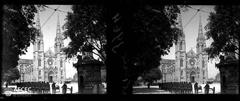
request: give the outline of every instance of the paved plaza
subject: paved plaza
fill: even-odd
[[[133,94],[171,94],[171,92],[159,89],[159,87],[157,86],[152,86],[149,88],[146,87],[148,86],[137,86],[133,87]]]
[[[176,94],[165,90],[159,89],[159,86],[151,86],[150,88],[146,88],[148,87],[143,85],[141,86],[134,86],[133,89],[133,94]],[[16,86],[9,86],[9,88],[3,93],[6,94],[10,94],[8,93],[15,94],[51,94],[50,92],[46,92],[42,93],[38,92],[33,92],[29,91],[29,92],[19,89],[15,89]],[[72,87],[73,89],[72,94],[78,94],[78,88],[77,83],[69,83],[71,84],[67,84],[68,88]],[[214,84],[210,84],[210,88],[215,87],[215,94],[220,94],[220,84],[218,83],[212,83]],[[61,94],[63,93],[59,90],[56,90],[56,93],[54,94]],[[199,90],[198,94],[204,94],[204,90]],[[67,94],[70,94],[70,90],[67,90]],[[204,87],[204,84],[200,84],[200,86]],[[213,93],[210,89],[209,93],[211,94]],[[106,89],[104,89],[105,91],[103,92],[106,92]],[[60,84],[59,86],[61,86]],[[90,94],[89,92],[88,94]],[[4,86],[3,87],[4,89]],[[193,91],[194,93],[194,90]]]
[[[152,86],[149,88],[146,87],[148,86],[134,86],[133,89],[133,94],[174,94],[176,93],[172,93],[168,91],[159,89],[159,86]],[[215,94],[220,94],[220,83],[212,83],[214,84],[210,84],[210,88],[216,87],[215,88]],[[200,90],[199,89],[198,94],[205,94],[204,90]],[[201,84],[198,86],[202,86],[200,87],[204,88],[205,84]],[[213,94],[213,91],[211,90],[209,90],[209,94]],[[193,92],[196,92],[194,90],[193,88]],[[191,93],[193,94],[195,93]]]

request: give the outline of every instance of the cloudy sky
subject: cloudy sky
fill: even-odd
[[[65,18],[66,18],[67,13],[58,11],[54,12],[55,11],[53,9],[57,8],[63,11],[72,12],[71,7],[70,5],[46,5],[52,8],[54,8],[52,9],[46,8],[45,10],[40,12],[40,22],[42,26],[42,30],[44,43],[44,51],[46,51],[49,49],[54,50],[54,38],[56,37],[57,17],[59,14],[60,26],[61,26],[66,22]],[[187,53],[191,48],[196,52],[196,41],[198,33],[199,20],[199,16],[201,13],[201,19],[203,27],[206,25],[208,21],[207,19],[209,15],[209,13],[199,11],[201,12],[195,13],[198,11],[194,9],[188,8],[186,11],[182,12],[182,22],[184,27],[184,31],[186,39],[186,49]],[[218,70],[215,66],[216,61],[215,60],[211,61],[209,59],[208,66],[208,77],[211,78],[215,76],[219,71]],[[72,76],[76,73],[76,69],[72,66],[72,61],[67,61],[66,66],[66,74],[67,78]],[[199,7],[200,9],[209,12],[215,11],[213,9],[214,6],[195,5],[191,7],[198,9]],[[33,59],[33,46],[31,45],[28,49],[28,53],[22,56],[21,57],[21,58],[26,59]],[[167,56],[163,56],[163,58],[168,59],[174,59],[175,57],[175,46],[174,44],[172,48],[170,48],[170,52]],[[66,47],[69,42],[69,39],[67,39],[63,41]],[[212,41],[213,40],[207,40],[206,45],[207,43],[207,47],[209,46]],[[203,33],[207,31],[203,28]],[[61,32],[63,32],[63,29],[61,29]],[[189,20],[192,19],[191,21]]]

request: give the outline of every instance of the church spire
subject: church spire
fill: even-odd
[[[198,14],[200,14],[199,17],[199,25],[198,36],[197,41],[201,40],[205,40],[203,33],[201,19],[201,13]]]
[[[180,12],[178,19],[178,23],[180,30],[183,30],[182,21],[182,17],[180,16],[182,16]]]
[[[57,33],[57,38],[60,37],[61,32],[60,31],[60,26],[59,15],[58,13],[57,24],[57,28],[56,35]]]
[[[39,14],[40,10],[38,10],[37,15],[37,17],[36,26],[39,31],[39,35],[42,39],[43,35],[41,31],[40,16]],[[36,34],[36,36],[37,36],[37,35]]]
[[[58,13],[57,19],[57,23],[56,34],[55,41],[56,43],[60,42],[60,44],[63,39],[62,38],[61,31],[59,18],[59,14]]]
[[[181,11],[178,17],[178,27],[181,31],[181,35],[182,34],[180,37],[181,40],[185,40],[185,35],[183,31],[182,20],[182,18]]]
[[[204,34],[203,36],[203,32],[201,20],[201,14],[200,12],[199,19],[199,27],[197,41],[197,47],[196,45],[197,49],[197,53],[202,53],[204,50],[206,46]]]
[[[56,31],[55,44],[55,51],[56,53],[60,52],[60,50],[63,46],[64,48],[62,33],[61,35],[60,26],[59,14],[58,13],[57,20],[57,26]]]

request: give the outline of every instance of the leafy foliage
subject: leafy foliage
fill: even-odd
[[[176,19],[179,12],[179,7],[175,5],[170,5],[166,6],[160,5],[142,5],[136,4],[124,4],[120,6],[111,5],[111,7],[103,5],[73,5],[72,7],[73,13],[68,13],[67,18],[67,23],[65,23],[64,27],[66,30],[64,33],[66,37],[72,39],[67,48],[63,49],[67,53],[67,57],[70,58],[84,53],[85,52],[90,52],[99,56],[102,61],[106,63],[108,75],[107,79],[109,89],[113,89],[115,87],[111,85],[113,85],[121,83],[123,79],[129,79],[133,80],[145,71],[150,70],[159,66],[161,58],[161,56],[167,54],[170,48],[177,39],[177,37],[180,33],[179,29],[176,27],[177,25]],[[123,42],[122,46],[117,48],[114,53],[112,52],[115,45],[118,45],[118,42]],[[120,14],[119,21],[115,22],[113,19],[116,14]],[[109,76],[113,76],[116,80],[112,82],[110,79],[108,79]],[[117,41],[113,41],[116,37]],[[96,54],[93,50],[97,50]],[[123,84],[123,86],[127,86],[127,84]],[[116,62],[118,64],[113,64]]]
[[[144,80],[148,82],[153,82],[153,81],[162,79],[162,75],[161,71],[157,68],[154,68],[144,74],[143,77]]]
[[[217,57],[221,54],[236,53],[239,57],[239,40],[240,22],[240,14],[239,9],[240,11],[240,6],[215,6],[215,11],[214,13],[210,13],[210,15],[208,19],[209,21],[206,27],[205,27],[208,31],[206,34],[208,39],[212,38],[213,39],[213,43],[212,41],[210,48],[205,49],[208,53],[210,58],[213,58]]]
[[[13,69],[9,69],[5,74],[4,72],[3,81],[5,81],[10,82],[10,81],[19,79],[20,77],[20,73],[18,69],[16,68],[11,68]]]
[[[176,19],[179,12],[179,10],[177,6],[153,6],[147,5],[139,8],[134,12],[133,12],[131,16],[132,18],[130,23],[128,27],[129,32],[126,32],[125,38],[124,43],[125,41],[125,47],[120,51],[124,51],[126,55],[125,56],[126,61],[132,61],[129,63],[135,64],[135,63],[141,66],[132,71],[138,71],[137,74],[135,78],[145,71],[158,67],[160,64],[161,56],[166,55],[169,51],[170,48],[177,39],[177,37],[180,33],[179,34],[179,29],[176,27],[177,25]]]
[[[37,29],[32,25],[34,25],[34,21],[33,21],[35,14],[37,11],[36,7],[33,5],[3,5],[3,21],[2,19],[3,29],[2,33],[3,39],[2,62],[2,69],[3,75],[9,70],[11,70],[17,66],[18,65],[19,55],[25,54],[26,51],[27,53],[27,48],[29,47],[31,42],[34,42],[35,37],[33,36],[38,32]]]
[[[66,30],[64,33],[65,37],[67,38],[67,37],[71,39],[71,41],[68,46],[68,47],[63,50],[66,52],[68,58],[74,57],[80,53],[88,52],[92,53],[96,55],[104,62],[104,61],[106,57],[104,52],[104,48],[106,43],[105,34],[105,30],[106,26],[102,15],[103,9],[101,6],[97,5],[73,5],[72,7],[73,13],[68,13],[67,18],[67,22],[63,25]]]
[[[109,93],[124,94],[132,94],[132,89],[133,83],[137,78],[140,75],[145,71],[150,70],[159,66],[162,55],[167,54],[170,48],[177,39],[180,31],[177,27],[176,19],[179,12],[179,7],[175,5],[166,6],[162,5],[149,5],[140,3],[136,1],[134,2],[127,2],[119,6],[114,5],[114,9],[111,9],[111,5],[108,9],[110,9],[107,15],[110,15],[110,17],[106,17],[106,19],[113,19],[108,22],[107,34],[107,60],[109,61],[106,62],[108,75],[115,77],[113,78],[107,76],[108,88]],[[120,83],[120,86],[116,86],[116,85]],[[118,40],[115,41],[116,37]]]

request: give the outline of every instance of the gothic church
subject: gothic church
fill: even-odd
[[[54,48],[54,52],[49,48],[48,52],[44,52],[44,46],[43,35],[41,31],[40,21],[39,17],[39,13],[38,12],[37,21],[37,30],[38,28],[40,32],[40,35],[35,34],[35,41],[33,45],[33,60],[31,59],[20,59],[19,62],[18,68],[20,72],[21,77],[19,78],[20,82],[37,82],[41,81],[50,82],[62,83],[65,81],[66,77],[65,59],[65,55],[61,50],[64,46],[63,35],[61,34],[60,27],[59,17],[58,15],[57,23],[56,34]]]
[[[187,52],[186,53],[185,35],[183,31],[181,15],[179,17],[179,27],[181,30],[182,35],[180,36],[178,40],[175,44],[175,60],[167,59],[163,59],[160,61],[161,65],[159,67],[162,72],[163,76],[161,82],[191,82],[206,83],[208,78],[208,73],[207,64],[208,58],[207,54],[204,50],[206,47],[206,40],[203,33],[202,28],[201,19],[201,15],[198,17],[200,17],[198,33],[196,48],[197,52],[195,53],[192,49]]]

